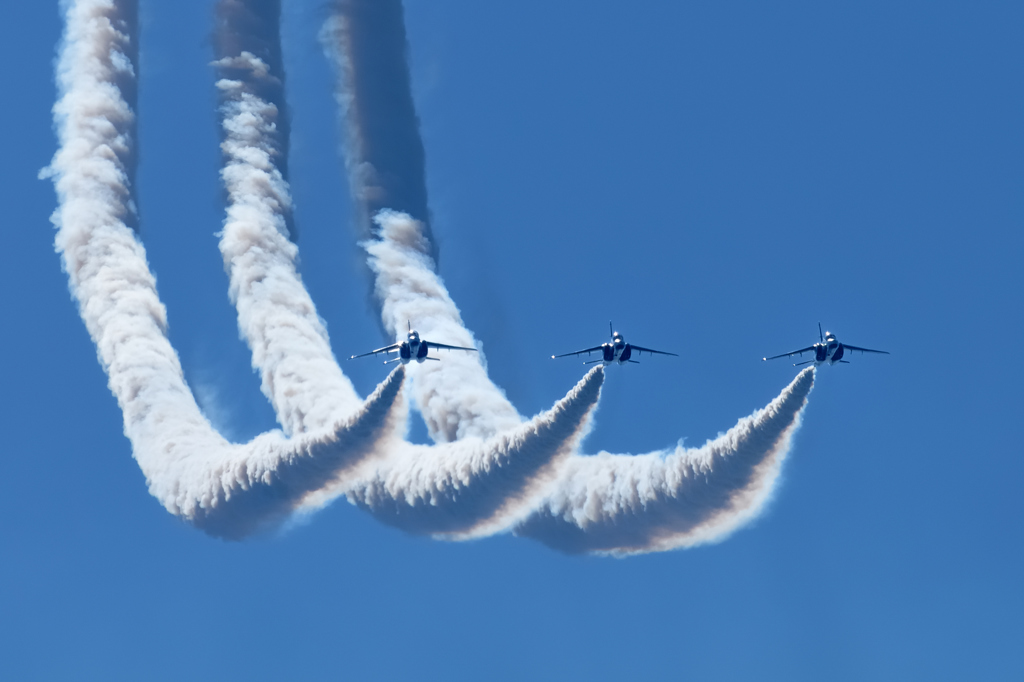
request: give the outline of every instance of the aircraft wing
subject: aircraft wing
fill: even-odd
[[[661,354],[666,355],[678,357],[678,354],[650,349],[638,346],[634,344],[630,344],[631,348],[639,353]]]
[[[442,344],[430,341],[424,339],[423,343],[427,344],[429,348],[430,347],[442,349],[455,350],[459,350],[475,352],[478,350],[476,348],[462,347]]]
[[[577,356],[603,350],[603,346],[597,346],[591,348],[559,355],[553,355],[551,359],[570,356]]]
[[[799,355],[805,352],[814,351],[815,347],[812,345],[812,346],[802,349],[770,357],[761,358],[764,360],[770,360],[785,357],[789,357],[795,355]]]
[[[362,357],[384,353],[388,353],[395,352],[399,350],[401,344],[396,344],[398,343],[382,348],[374,350],[370,352],[357,355],[350,356],[349,360],[350,359],[354,359]]]
[[[875,350],[852,346],[847,344],[843,343],[843,347],[848,350],[853,351],[869,353],[884,354],[891,354],[886,351]]]

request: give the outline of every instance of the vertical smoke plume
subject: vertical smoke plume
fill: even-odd
[[[431,231],[425,177],[425,156],[412,97],[407,59],[407,44],[401,0],[334,0],[332,17],[323,28],[321,40],[339,75],[338,100],[345,118],[347,131],[346,160],[359,231],[365,239],[377,236],[372,219],[380,211],[386,209],[407,214],[420,223],[423,239],[415,246],[436,264],[438,255]]]
[[[292,204],[286,177],[288,132],[284,93],[284,77],[279,37],[280,6],[278,0],[221,0],[218,5],[215,39],[223,141],[225,164],[221,174],[228,194],[228,210],[219,246],[230,278],[229,296],[237,308],[240,332],[253,352],[253,366],[261,372],[263,389],[286,433],[301,433],[325,427],[358,408],[361,402],[349,380],[343,375],[331,351],[326,329],[296,269],[298,248],[289,240]]]
[[[322,42],[339,75],[338,98],[346,123],[346,163],[359,227],[375,278],[375,298],[380,308],[384,331],[393,338],[412,324],[424,338],[453,345],[478,346],[437,274],[437,249],[431,231],[425,179],[425,158],[412,96],[407,56],[407,44],[401,0],[334,0],[334,12],[321,33]],[[450,352],[443,363],[428,363],[411,371],[414,398],[434,442],[445,443],[465,437],[487,438],[520,424],[522,419],[501,390],[488,379],[482,357]]]
[[[370,255],[369,264],[376,276],[375,293],[381,304],[382,321],[389,332],[396,334],[411,322],[424,338],[442,343],[472,347],[478,345],[472,334],[464,325],[457,307],[436,272],[435,264],[424,254],[422,224],[407,215],[383,210],[376,217],[380,239],[364,242],[364,247]],[[435,442],[448,442],[467,437],[487,438],[519,425],[521,417],[499,388],[491,382],[484,367],[482,353],[445,352],[443,362],[421,364],[410,371],[413,396]]]
[[[124,429],[151,491],[169,511],[219,536],[239,537],[281,517],[315,491],[349,473],[353,473],[378,454],[375,443],[396,428],[401,412],[400,390],[403,372],[397,369],[363,405],[325,429],[290,441],[278,432],[265,433],[244,446],[229,443],[205,420],[184,380],[181,364],[167,337],[167,318],[142,246],[133,231],[134,114],[127,97],[135,91],[135,2],[104,0],[79,0],[65,4],[65,30],[56,71],[60,98],[53,109],[60,147],[44,176],[53,177],[60,205],[52,218],[57,230],[56,242],[71,289],[124,418]]]
[[[280,40],[281,0],[218,0],[215,9],[215,27],[213,35],[213,45],[218,60],[227,60],[217,67],[221,78],[237,81],[246,92],[274,108],[272,123],[261,135],[261,146],[267,150],[282,177],[287,180],[290,132],[290,119],[285,96],[283,55]],[[289,204],[280,208],[288,233],[294,237],[296,230]],[[239,62],[237,71],[232,69],[230,61],[244,54],[251,56]],[[253,74],[253,59],[260,63],[260,75]]]
[[[814,369],[804,369],[782,393],[765,408],[742,420],[725,434],[697,449],[676,448],[675,452],[658,452],[634,457],[602,453],[594,457],[572,457],[559,472],[557,484],[532,515],[516,527],[515,534],[536,539],[552,547],[569,552],[592,552],[622,555],[679,548],[719,540],[756,516],[770,497],[813,384]]]

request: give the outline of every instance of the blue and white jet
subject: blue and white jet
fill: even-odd
[[[643,353],[667,355],[679,357],[677,354],[645,348],[632,344],[626,343],[622,335],[614,330],[611,322],[608,323],[611,336],[611,341],[595,347],[560,355],[553,355],[551,359],[572,356],[576,356],[598,352],[602,352],[602,357],[596,360],[584,361],[584,365],[602,362],[605,366],[615,363],[624,364],[628,362],[638,364],[636,360],[632,359],[634,352],[638,355]]]
[[[407,340],[381,348],[359,355],[352,355],[349,360],[372,355],[398,353],[397,357],[384,361],[384,365],[395,362],[400,362],[404,365],[412,361],[422,363],[427,360],[439,361],[439,358],[428,356],[429,348],[477,352],[476,348],[454,346],[421,339],[419,333],[411,328],[410,323]]]
[[[816,367],[826,363],[832,365],[839,363],[850,364],[844,358],[846,351],[879,354],[889,354],[889,352],[858,347],[838,342],[836,336],[829,331],[822,334],[821,326],[819,322],[819,334],[820,342],[806,348],[770,357],[761,358],[765,361],[797,355],[801,355],[806,352],[813,352],[815,355],[814,359],[794,364],[795,367],[813,362]]]

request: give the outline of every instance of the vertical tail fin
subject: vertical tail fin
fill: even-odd
[[[614,334],[612,321],[609,321],[609,328],[610,338],[614,338]]]
[[[818,323],[819,329],[819,334],[820,342],[824,343],[824,339],[820,322]]]

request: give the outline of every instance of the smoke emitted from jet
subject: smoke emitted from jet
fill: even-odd
[[[424,337],[443,343],[471,347],[480,345],[464,325],[458,309],[437,273],[435,263],[424,253],[427,237],[423,224],[406,214],[383,210],[375,216],[379,239],[364,242],[371,270],[375,273],[375,294],[380,303],[383,326],[392,334],[397,334],[411,324]],[[487,375],[482,352],[476,353],[437,351],[443,355],[443,362],[426,362],[411,368],[412,394],[428,428],[429,434],[435,442],[448,442],[469,437],[487,438],[518,426],[522,420],[515,408]]]
[[[393,456],[379,463],[372,476],[346,490],[349,500],[368,511],[381,521],[415,533],[458,539],[482,536],[505,530],[525,516],[554,481],[558,466],[576,450],[590,426],[590,417],[597,403],[604,376],[603,367],[591,369],[565,398],[521,426],[506,429],[488,438],[474,436],[433,446],[419,446],[406,443],[395,444]]]
[[[536,539],[552,547],[572,553],[591,552],[622,555],[674,549],[721,540],[760,513],[772,493],[813,384],[814,369],[804,369],[784,391],[766,407],[739,421],[735,427],[699,448],[678,447],[673,451],[634,456],[612,455],[604,452],[592,457],[573,456],[561,467],[556,484],[534,513],[515,528],[515,534]]]
[[[287,439],[278,431],[265,432],[245,445],[221,443],[219,449],[209,442],[199,447],[187,441],[180,452],[175,452],[178,441],[161,433],[164,458],[178,465],[178,471],[167,471],[163,478],[177,483],[189,482],[196,486],[186,495],[178,494],[189,506],[171,510],[210,534],[228,539],[241,539],[257,531],[278,526],[294,511],[310,512],[329,503],[336,495],[324,496],[322,490],[335,488],[347,481],[366,477],[366,471],[387,455],[381,444],[403,428],[407,417],[401,395],[404,367],[394,370],[356,412],[330,427]],[[193,479],[201,473],[201,480]]]
[[[410,366],[411,392],[437,446],[405,446],[395,458],[383,461],[374,479],[348,491],[348,498],[383,521],[409,531],[456,539],[473,537],[503,529],[515,518],[515,534],[535,538],[561,551],[627,554],[673,549],[722,539],[758,514],[771,494],[813,382],[813,370],[804,371],[768,407],[742,420],[726,434],[700,448],[633,456],[602,453],[593,457],[576,454],[589,422],[566,415],[561,431],[576,429],[561,445],[546,437],[520,445],[513,461],[544,448],[557,448],[557,455],[534,482],[516,511],[488,517],[497,500],[464,465],[445,465],[449,459],[479,462],[475,470],[507,465],[493,449],[495,441],[530,432],[553,415],[541,415],[522,427],[513,406],[490,380],[478,354],[449,353],[442,362]],[[382,210],[376,217],[380,239],[365,242],[385,327],[397,333],[402,320],[414,319],[424,336],[463,346],[475,343],[430,259],[422,254],[420,224],[405,214]],[[566,411],[573,403],[588,404],[574,395],[586,388],[586,379],[552,411]],[[448,470],[465,472],[454,482]]]
[[[702,448],[638,456],[578,455],[600,394],[605,369],[595,367],[554,407],[526,422],[487,376],[481,353],[447,353],[443,361],[396,368],[365,402],[361,402],[332,356],[326,330],[296,270],[297,246],[287,238],[291,202],[281,157],[288,141],[281,120],[279,48],[266,35],[278,21],[260,13],[280,11],[276,2],[227,0],[219,10],[217,67],[228,209],[220,244],[242,335],[253,349],[253,363],[285,432],[271,431],[245,444],[231,444],[208,423],[185,382],[179,359],[167,337],[167,316],[136,232],[132,186],[134,166],[135,4],[126,0],[75,0],[65,5],[66,27],[57,70],[60,97],[54,109],[60,148],[45,175],[53,176],[59,200],[56,242],[71,288],[124,417],[124,430],[153,495],[170,511],[215,536],[237,539],[277,523],[294,513],[317,509],[341,494],[382,521],[410,532],[457,540],[511,530],[563,551],[623,554],[671,549],[720,539],[757,514],[771,494],[813,382],[813,371],[803,372],[776,400]],[[427,225],[414,214],[385,209],[376,213],[375,237],[365,241],[384,325],[395,335],[409,322],[438,342],[478,347],[437,273]],[[437,444],[423,447],[402,440],[408,414],[401,385],[408,371],[413,397]]]
[[[377,236],[372,218],[380,211],[386,209],[407,214],[421,223],[422,240],[415,246],[436,263],[438,254],[431,232],[425,176],[425,156],[412,96],[407,58],[407,41],[401,0],[333,0],[333,13],[321,33],[321,41],[338,74],[337,98],[346,122],[346,161],[359,232],[366,238]]]
[[[305,504],[310,493],[333,483],[381,453],[374,444],[404,424],[404,402],[398,399],[404,373],[397,369],[366,402],[326,428],[291,441],[278,431],[264,434],[245,445],[230,444],[206,421],[184,379],[179,359],[167,337],[167,318],[142,246],[131,227],[135,117],[125,93],[135,91],[135,3],[81,0],[65,4],[65,29],[57,66],[59,96],[54,112],[60,147],[44,176],[53,177],[60,204],[52,218],[57,230],[56,242],[72,292],[124,417],[124,429],[153,495],[171,512],[216,535],[238,538]]]
[[[218,24],[218,46],[232,46],[238,53],[218,54],[225,159],[224,178],[229,198],[228,216],[220,245],[231,280],[231,296],[239,312],[240,329],[253,350],[253,364],[264,376],[263,388],[286,430],[297,434],[322,425],[332,411],[344,411],[359,400],[331,355],[326,333],[293,265],[298,249],[283,237],[290,204],[287,184],[276,163],[284,141],[274,124],[280,107],[260,95],[276,96],[284,75],[242,47],[256,42],[270,55],[279,53],[261,33],[258,41],[230,36],[251,26],[266,27],[277,22],[256,19],[247,3],[229,0]],[[602,373],[593,374],[553,410],[502,436],[494,435],[519,426],[522,419],[486,374],[478,355],[446,354],[445,361],[412,367],[414,393],[437,441],[463,441],[435,449],[419,448],[397,440],[388,447],[392,454],[364,484],[345,489],[349,497],[385,521],[422,533],[468,533],[508,524],[541,479],[549,477],[553,459],[568,455],[598,397]],[[474,342],[427,255],[425,225],[405,214],[386,211],[377,216],[380,240],[365,243],[378,278],[378,296],[386,311],[385,324],[393,334],[400,329],[399,318],[414,319],[424,333],[470,345]],[[279,11],[268,3],[263,12]]]

